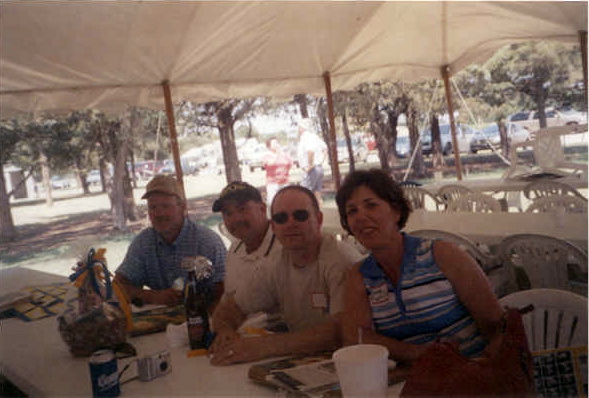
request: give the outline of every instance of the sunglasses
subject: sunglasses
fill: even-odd
[[[310,215],[307,210],[302,209],[300,210],[295,210],[292,214],[293,219],[299,222],[307,221]],[[281,212],[272,215],[272,220],[277,224],[285,224],[289,218],[289,214],[285,212]]]

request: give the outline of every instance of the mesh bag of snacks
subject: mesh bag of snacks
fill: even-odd
[[[58,329],[63,340],[68,344],[71,354],[75,356],[90,356],[95,350],[107,348],[115,349],[119,345],[125,342],[127,332],[131,327],[131,315],[130,308],[123,289],[111,280],[111,275],[106,265],[105,249],[95,250],[91,248],[85,260],[79,261],[74,273],[70,277],[72,285],[66,297],[66,309],[58,318]]]

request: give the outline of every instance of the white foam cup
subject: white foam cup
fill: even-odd
[[[342,348],[334,352],[333,357],[342,392],[344,397],[386,397],[388,386],[388,357],[389,353],[386,347],[380,345],[370,344],[358,344]]]

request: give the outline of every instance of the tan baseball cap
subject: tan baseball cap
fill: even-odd
[[[147,199],[151,195],[155,193],[159,193],[169,195],[176,196],[181,199],[184,199],[184,196],[177,180],[173,176],[169,175],[157,175],[152,178],[152,180],[147,184],[145,193],[142,197],[142,199]]]

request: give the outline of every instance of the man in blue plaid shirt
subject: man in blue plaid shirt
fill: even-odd
[[[213,263],[213,272],[209,282],[213,284],[213,291],[217,302],[223,292],[223,283],[225,267],[226,248],[221,238],[213,231],[206,227],[190,221],[186,216],[186,202],[179,184],[173,176],[156,175],[148,184],[142,199],[147,199],[149,216],[152,226],[141,231],[133,240],[122,263],[116,271],[115,278],[126,290],[128,295],[134,303],[176,305],[182,302],[182,290],[172,288],[176,278],[184,278],[187,272],[181,268],[181,262],[184,257],[204,256]]]

